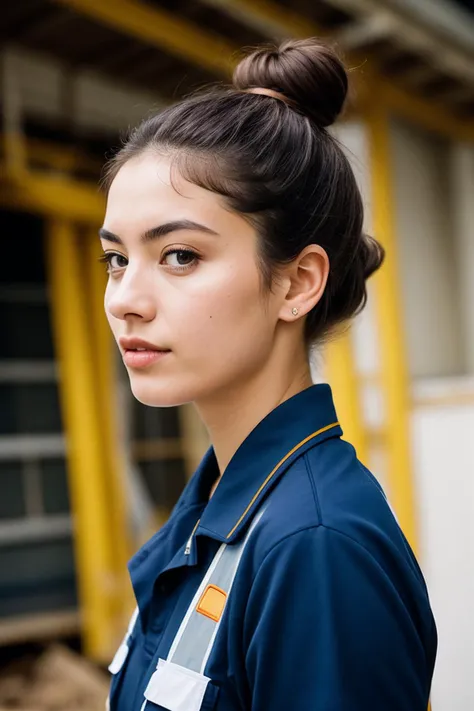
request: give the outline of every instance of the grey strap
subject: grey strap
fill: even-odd
[[[167,660],[198,673],[203,674],[213,646],[224,612],[220,616],[218,622],[197,611],[197,607],[204,592],[209,585],[215,586],[226,593],[225,605],[227,604],[237,570],[244,550],[253,531],[264,513],[262,508],[256,515],[244,538],[238,544],[232,545],[222,544],[217,552],[192,601],[176,635],[168,655]]]

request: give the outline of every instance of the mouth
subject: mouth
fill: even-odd
[[[147,342],[140,339],[124,337],[118,340],[121,348],[123,360],[126,366],[132,368],[147,368],[163,358],[172,351]]]

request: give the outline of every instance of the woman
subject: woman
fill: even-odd
[[[131,560],[130,571],[138,608],[112,665],[111,710],[244,711],[426,711],[436,650],[436,632],[423,577],[377,482],[358,460],[351,445],[343,441],[328,385],[312,385],[308,355],[334,328],[358,312],[366,300],[365,280],[381,265],[384,250],[362,232],[363,207],[354,176],[340,146],[327,130],[343,108],[347,87],[346,70],[332,50],[312,39],[254,51],[237,66],[231,88],[217,88],[191,97],[149,119],[137,128],[108,166],[105,181],[108,197],[104,226],[100,234],[110,277],[104,305],[128,371],[134,396],[147,405],[165,407],[194,402],[213,442],[165,526]]]

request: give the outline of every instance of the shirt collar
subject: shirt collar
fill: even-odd
[[[330,387],[324,383],[310,387],[285,401],[268,414],[250,433],[234,454],[203,514],[196,530],[196,536],[205,535],[227,543],[232,543],[246,530],[261,501],[295,459],[308,449],[328,438],[343,435],[337,419]],[[205,462],[215,461],[212,446],[205,456]]]

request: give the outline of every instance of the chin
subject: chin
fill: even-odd
[[[155,376],[142,374],[129,373],[131,389],[134,396],[138,401],[145,405],[152,407],[173,407],[185,404],[194,400],[198,394],[197,388],[184,385],[182,381],[178,382],[175,378],[160,378]]]

